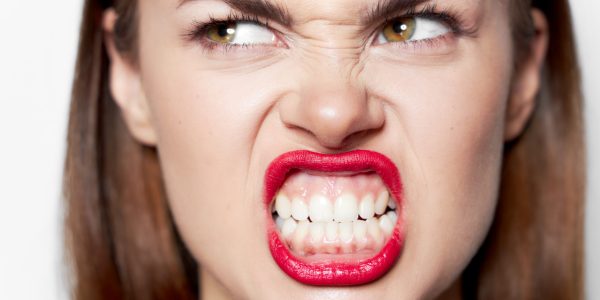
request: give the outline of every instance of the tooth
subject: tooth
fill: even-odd
[[[291,214],[291,205],[290,200],[286,196],[281,193],[279,193],[275,201],[275,209],[280,217],[285,219],[290,218]]]
[[[285,221],[286,220],[280,217],[281,216],[277,216],[275,220],[275,223],[279,231],[281,231],[284,223]]]
[[[299,221],[307,220],[308,218],[308,208],[305,202],[301,198],[297,197],[292,200],[291,205],[291,216],[295,219]]]
[[[397,222],[397,213],[393,211],[391,211],[385,214],[390,218],[391,222],[395,225]]]
[[[361,218],[365,219],[365,220],[373,217],[374,215],[374,200],[373,195],[369,193],[363,197],[359,205],[359,214]]]
[[[294,233],[293,238],[292,244],[294,249],[300,251],[301,251],[304,245],[304,242],[307,235],[309,231],[309,224],[311,224],[307,221],[300,221]]]
[[[321,195],[316,195],[311,197],[309,205],[309,215],[312,222],[328,222],[333,220],[333,205],[329,199]]]
[[[336,222],[327,222],[325,226],[326,239],[331,242],[336,241],[336,240],[338,236],[338,223]]]
[[[368,234],[372,237],[375,243],[375,244],[379,244],[382,239],[382,233],[379,224],[375,218],[371,218],[366,221]]]
[[[296,229],[297,227],[297,223],[294,219],[288,218],[289,219],[285,219],[285,220],[282,227],[281,232],[283,238],[286,239],[290,238]]]
[[[334,220],[338,222],[350,222],[356,220],[358,217],[358,205],[356,197],[354,195],[346,193],[340,196],[336,199],[334,213]]]
[[[325,224],[320,222],[316,222],[314,223],[310,223],[310,229],[309,227],[311,239],[314,245],[315,244],[320,244],[322,241],[325,234]]]
[[[341,242],[345,243],[349,243],[352,241],[353,235],[353,227],[352,222],[342,222],[344,223],[339,223],[339,235]]]
[[[389,195],[387,191],[387,190],[380,192],[376,200],[375,205],[375,213],[379,215],[383,214],[385,211],[388,203]]]
[[[394,226],[394,225],[390,219],[387,215],[384,215],[379,218],[379,225],[385,234],[389,235],[392,233]]]
[[[392,209],[396,209],[397,205],[394,199],[392,197],[388,203],[388,206]]]
[[[361,220],[357,220],[353,222],[353,234],[356,241],[359,246],[359,248],[364,248],[364,247],[367,243],[367,226],[366,221]]]

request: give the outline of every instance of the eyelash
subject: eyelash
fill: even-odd
[[[247,14],[236,12],[232,12],[224,18],[217,18],[210,16],[207,22],[194,21],[190,30],[183,35],[189,42],[199,42],[202,48],[207,51],[221,50],[224,52],[240,48],[244,49],[257,46],[245,44],[241,45],[231,44],[222,44],[206,39],[206,34],[211,27],[217,25],[236,22],[249,22],[258,24],[265,27],[270,30],[276,32],[273,28],[269,26],[269,20],[263,20],[255,15]],[[429,4],[418,10],[414,6],[402,14],[386,17],[383,23],[377,27],[377,33],[384,26],[395,19],[416,17],[425,18],[441,22],[449,28],[450,32],[454,37],[467,36],[471,36],[475,34],[475,30],[465,26],[460,15],[448,9],[439,10],[435,4]],[[435,38],[401,43],[402,44],[409,44],[415,47],[434,47],[438,44],[438,40],[446,38],[446,35]]]

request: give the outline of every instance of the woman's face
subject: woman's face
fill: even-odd
[[[493,219],[497,198],[504,140],[524,124],[533,101],[526,91],[534,89],[537,81],[514,73],[508,1],[482,0],[415,1],[341,0],[139,0],[139,57],[135,69],[112,52],[112,91],[135,138],[158,148],[172,213],[185,243],[202,268],[205,292],[219,287],[234,297],[256,299],[299,298],[396,299],[419,299],[436,297],[454,282],[480,246]]]

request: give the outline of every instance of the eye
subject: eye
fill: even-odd
[[[253,22],[224,22],[208,25],[206,32],[206,38],[211,41],[219,44],[242,45],[271,44],[276,40],[275,34],[270,30],[264,26]]]
[[[400,17],[387,22],[377,38],[378,43],[408,42],[432,39],[443,35],[451,31],[444,23],[428,18],[420,17]]]

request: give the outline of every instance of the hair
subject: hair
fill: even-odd
[[[110,95],[108,84],[108,56],[105,48],[102,18],[105,9],[113,7],[119,16],[114,32],[116,48],[133,61],[137,59],[137,0],[85,0],[68,129],[68,146],[64,179],[64,190],[66,202],[65,240],[72,279],[72,292],[75,299],[198,299],[198,266],[184,246],[177,232],[167,202],[156,150],[136,142],[128,132],[118,108]],[[510,0],[516,67],[527,52],[534,31],[529,11],[532,5],[541,10],[549,19],[549,49],[542,72],[542,84],[538,95],[536,108],[523,134],[505,146],[499,200],[493,225],[485,241],[461,278],[462,296],[466,299],[583,299],[583,206],[585,173],[582,110],[579,73],[571,24],[570,10],[567,0]]]

